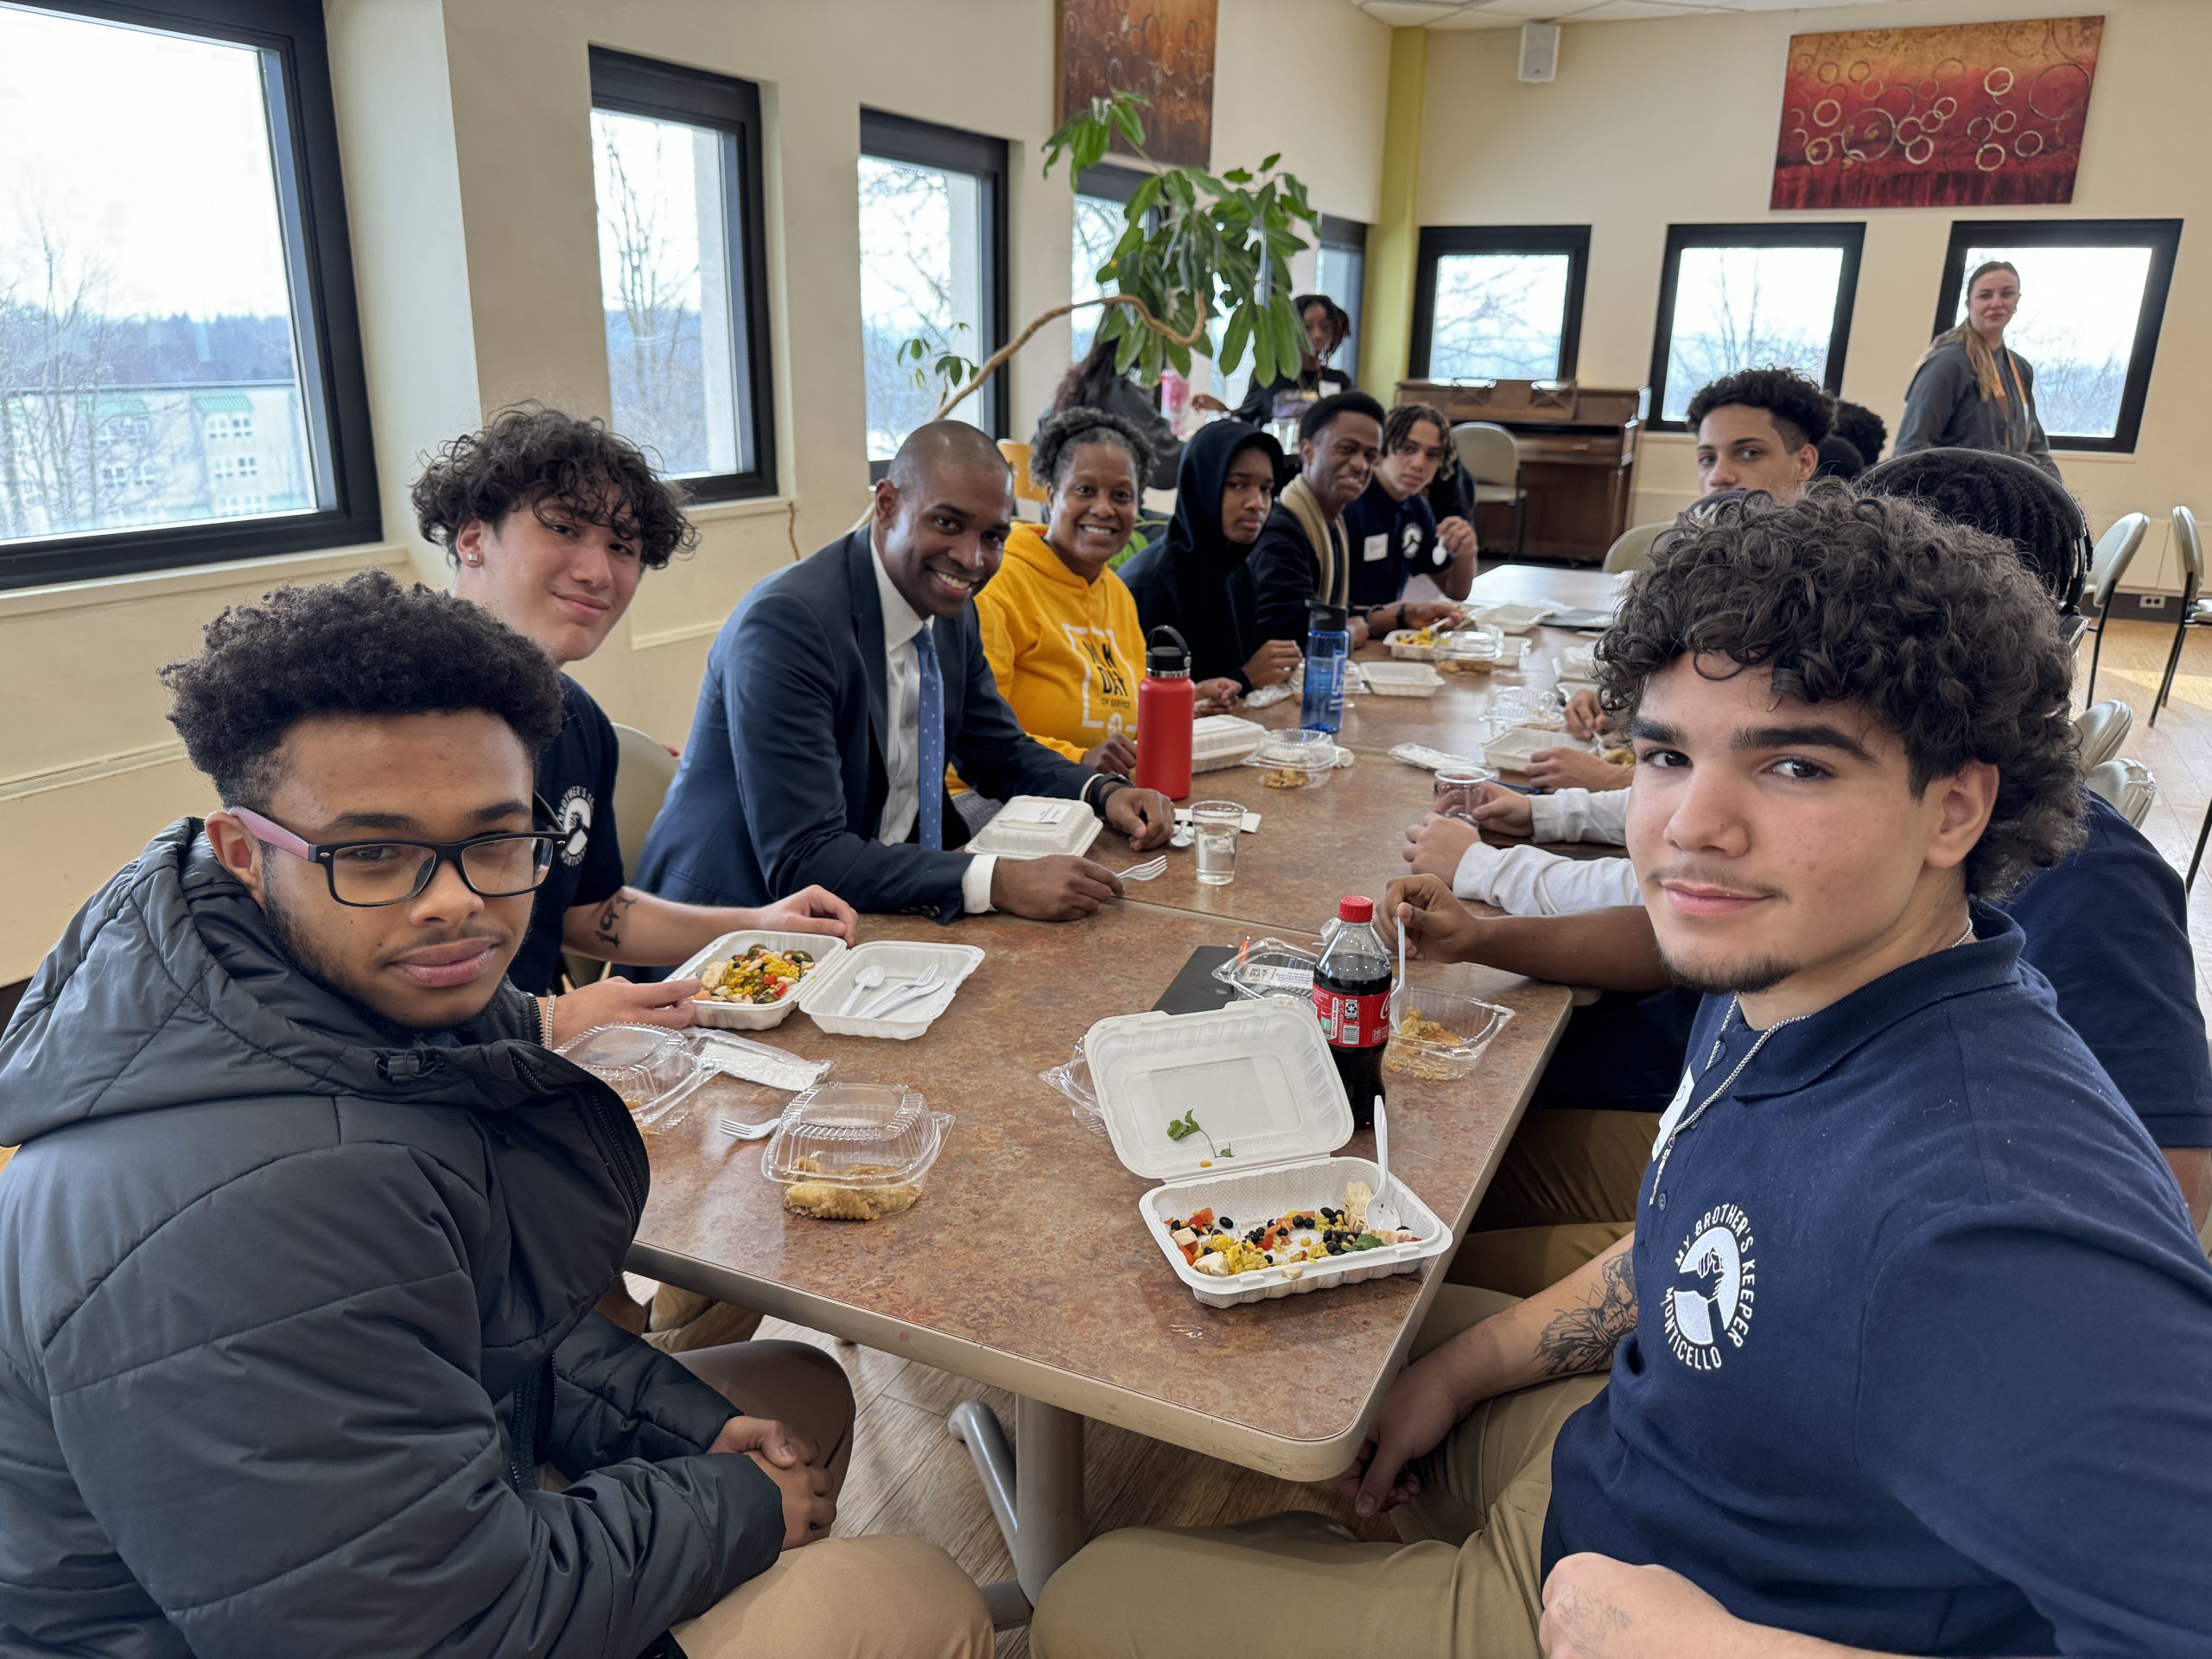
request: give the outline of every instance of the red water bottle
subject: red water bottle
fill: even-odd
[[[1195,696],[1190,676],[1190,650],[1178,630],[1163,625],[1149,631],[1146,656],[1146,676],[1139,686],[1135,782],[1139,787],[1155,790],[1174,800],[1186,799],[1192,790],[1192,730],[1195,714]],[[1163,633],[1173,644],[1154,643]]]
[[[1315,1007],[1351,1107],[1355,1129],[1372,1128],[1374,1101],[1384,1093],[1381,1065],[1389,1033],[1389,1001],[1392,981],[1390,957],[1373,925],[1374,906],[1370,898],[1355,895],[1341,899],[1338,914],[1342,924],[1330,938],[1316,966],[1313,993]]]

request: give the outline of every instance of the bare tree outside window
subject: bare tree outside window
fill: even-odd
[[[1567,253],[1502,253],[1441,254],[1436,261],[1429,373],[1437,378],[1552,378],[1559,374],[1572,260]]]
[[[0,180],[0,543],[313,511],[319,504],[305,422],[260,54],[253,48],[0,6],[0,153],[12,159]],[[181,203],[221,234],[176,238]],[[81,119],[87,108],[111,112],[98,123]],[[189,156],[179,156],[178,135],[190,134]]]
[[[1096,274],[1111,255],[1125,228],[1122,201],[1079,194],[1075,195],[1071,298],[1079,302],[1098,300],[1106,290]],[[1102,313],[1095,308],[1071,314],[1071,360],[1080,361],[1089,352],[1096,336]]]
[[[971,174],[862,155],[859,163],[859,200],[868,458],[888,461],[911,430],[932,418],[938,397],[917,382],[912,367],[899,361],[899,346],[910,338],[927,339],[934,347],[978,357],[987,334],[983,310],[982,182]]]
[[[1750,366],[1788,366],[1817,382],[1824,380],[1844,257],[1835,247],[1687,247],[1680,254],[1662,418],[1681,422],[1697,391],[1713,379]]]
[[[664,471],[682,477],[737,472],[741,447],[727,217],[732,181],[726,177],[721,134],[681,122],[594,109],[592,115],[603,306],[614,429],[654,454]]]

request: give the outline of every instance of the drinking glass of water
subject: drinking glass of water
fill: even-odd
[[[1233,881],[1237,845],[1246,810],[1239,804],[1223,801],[1206,801],[1195,804],[1191,810],[1197,861],[1197,880],[1202,885],[1226,885]]]

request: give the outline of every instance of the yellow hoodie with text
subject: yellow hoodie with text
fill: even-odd
[[[1019,522],[1007,537],[1002,566],[976,595],[982,644],[1001,693],[1027,734],[1077,762],[1088,750],[1115,734],[1135,734],[1137,683],[1143,670],[1142,632],[1133,594],[1113,570],[1104,570],[1095,582],[1086,582],[1066,566],[1045,541],[1039,526]]]

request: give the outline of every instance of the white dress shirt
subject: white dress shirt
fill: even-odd
[[[902,844],[916,826],[919,806],[918,772],[919,698],[920,693],[918,653],[913,641],[926,625],[891,580],[874,533],[871,529],[872,561],[880,604],[886,667],[887,715],[885,741],[887,792],[879,827],[879,839],[886,844]],[[992,910],[990,894],[995,857],[988,855],[972,855],[962,883],[963,909],[971,914]]]
[[[1493,846],[1477,839],[1463,856],[1452,879],[1454,895],[1493,905],[1513,915],[1554,915],[1643,903],[1630,861],[1624,857],[1588,860],[1567,858],[1531,845]],[[1568,789],[1530,798],[1533,838],[1549,842],[1623,842],[1630,791]]]

